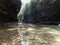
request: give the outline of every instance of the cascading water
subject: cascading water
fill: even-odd
[[[37,11],[37,10],[40,10],[38,11],[39,12],[39,16],[44,16],[44,14],[40,15],[41,11],[42,11],[43,7],[41,7],[40,3],[41,3],[42,0],[21,0],[22,3],[22,5],[19,13],[18,13],[18,32],[19,32],[20,38],[21,39],[21,45],[56,45],[54,44],[55,43],[55,40],[54,40],[55,39],[54,36],[55,34],[52,35],[51,32],[52,32],[52,29],[49,28],[49,27],[45,27],[46,26],[42,27],[38,25],[33,25],[33,24],[25,24],[23,21],[24,20],[24,15],[27,15],[29,19],[27,21],[29,22],[30,21],[31,22],[30,18],[31,19],[31,15],[33,15],[33,14],[31,14],[31,12],[30,11]],[[32,1],[32,7],[31,7],[31,5],[30,5]],[[36,14],[36,12],[32,12]],[[51,30],[51,32],[49,33],[49,31]],[[37,6],[39,7],[37,8]],[[32,7],[34,7],[33,9]],[[36,4],[35,4],[36,3]],[[39,5],[38,4],[39,4]],[[35,6],[35,7],[34,6]],[[36,8],[36,9],[35,8]],[[39,12],[40,11],[40,12]],[[44,13],[44,12],[43,12]],[[40,18],[39,18],[40,19]],[[54,29],[53,30],[54,30]],[[51,38],[51,39],[50,39]]]
[[[30,41],[26,41],[26,36],[25,38],[24,31],[26,30],[23,29],[24,27],[23,21],[25,8],[26,8],[26,4],[28,4],[28,6],[31,0],[26,0],[28,1],[24,0],[21,0],[22,4],[20,11],[18,14],[17,19],[18,17],[18,30],[20,37],[21,41],[21,45],[29,45],[28,42]],[[26,33],[26,32],[25,31],[25,33]]]

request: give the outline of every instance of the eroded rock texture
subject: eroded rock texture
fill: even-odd
[[[0,22],[5,22],[17,20],[17,15],[20,9],[21,5],[21,1],[19,0],[0,0]]]

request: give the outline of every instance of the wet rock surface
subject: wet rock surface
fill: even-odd
[[[60,30],[59,32],[60,28],[56,26],[40,26],[32,25],[28,24],[30,25],[26,24],[22,27],[24,28],[20,27],[19,28],[24,30],[22,31],[23,30],[19,30],[20,32],[20,34],[24,35],[23,38],[24,36],[23,41],[27,42],[27,45],[60,45]],[[9,24],[5,26],[1,27],[0,28],[0,45],[21,45],[21,41],[22,42],[18,33],[17,28],[17,26],[18,28],[17,23],[10,23],[10,26]],[[20,24],[20,26],[21,26],[21,25]],[[56,27],[56,28],[55,29],[55,27]]]
[[[20,38],[17,31],[17,23],[8,23],[8,24],[6,23],[4,26],[0,26],[0,45],[20,45],[20,42],[22,42],[20,41]],[[7,24],[7,25],[6,24]]]
[[[54,27],[56,27],[55,29],[50,26],[45,26],[47,25],[43,26],[45,25],[41,26],[43,25],[33,25],[29,24],[25,24],[21,26],[20,24],[20,29],[17,31],[20,33],[22,41],[21,39],[21,42],[25,44],[22,44],[22,45],[26,44],[25,45],[60,45],[60,44],[57,43],[60,43],[60,31],[57,29],[56,28],[58,27],[51,25]],[[27,42],[28,43],[26,43],[26,42]]]

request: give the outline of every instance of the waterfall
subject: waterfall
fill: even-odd
[[[32,34],[31,33],[32,31],[29,33],[27,29],[29,27],[30,30],[31,25],[30,27],[29,26],[23,23],[23,19],[26,19],[26,21],[29,23],[29,22],[31,22],[31,20],[33,20],[34,22],[36,22],[36,23],[38,22],[41,21],[41,19],[45,20],[45,9],[48,5],[45,7],[44,5],[46,4],[42,4],[42,2],[41,2],[42,0],[21,0],[22,3],[20,11],[19,12],[17,17],[18,17],[18,32],[19,32],[20,38],[21,39],[21,45],[29,45],[29,36],[27,35],[27,33],[30,34],[32,36]],[[33,17],[34,19],[32,19],[32,17],[31,16],[35,16],[35,17]],[[31,14],[31,12],[34,14]],[[27,17],[24,17],[24,16],[27,16]],[[32,5],[30,6],[30,4]],[[32,8],[31,10],[30,8]],[[37,22],[36,20],[38,20]],[[53,1],[51,2],[52,3]],[[46,3],[46,2],[44,1]],[[28,6],[26,7],[26,6]],[[32,11],[30,12],[30,11]],[[25,14],[25,13],[27,13]],[[41,17],[43,17],[41,18]],[[37,18],[35,19],[35,18]],[[41,44],[39,43],[39,44]],[[32,3],[32,4],[31,3]],[[27,28],[26,28],[27,27]],[[36,27],[37,28],[37,27]],[[34,32],[34,31],[33,31]],[[37,34],[37,33],[36,33]],[[32,37],[31,37],[32,38]],[[34,37],[35,38],[35,37]],[[39,40],[39,39],[38,39]],[[33,44],[32,45],[33,45]]]
[[[17,16],[18,20],[18,24],[21,24],[23,21],[24,17],[24,13],[26,6],[27,3],[29,5],[31,1],[32,0],[26,0],[28,1],[24,0],[21,0],[22,6],[21,4],[21,8]]]
[[[22,32],[23,32],[23,28],[22,30],[23,26],[23,23],[24,13],[26,6],[25,8],[25,4],[29,4],[31,0],[21,0],[22,3],[21,8],[17,16],[18,20],[18,32],[20,36],[21,41],[21,45],[29,45],[28,41],[25,41],[25,38]]]

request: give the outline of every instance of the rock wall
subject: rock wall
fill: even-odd
[[[59,3],[56,3],[60,0],[56,1],[58,0],[28,0],[31,2],[27,3],[29,2],[24,3],[26,2],[22,3],[23,9],[21,7],[21,10],[18,15],[20,16],[17,16],[21,19],[18,20],[22,19],[25,23],[38,23],[46,21],[44,22],[48,21],[46,22],[52,21],[52,22],[56,21],[54,22],[60,21],[59,18],[60,20],[59,16],[60,17],[57,12],[58,12],[60,11],[60,10],[58,11]],[[22,18],[21,17],[21,15],[23,15]],[[23,2],[22,0],[21,2]]]
[[[17,0],[0,0],[0,22],[6,22],[13,21],[17,20],[17,15],[20,9],[21,5],[21,1]],[[12,4],[12,2],[13,2],[13,3]]]

